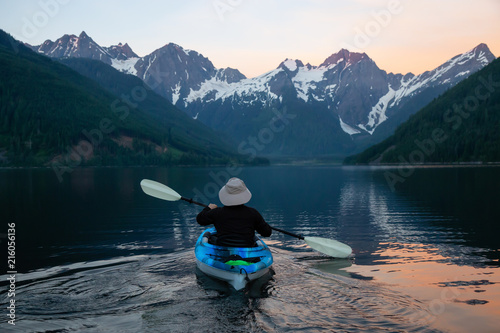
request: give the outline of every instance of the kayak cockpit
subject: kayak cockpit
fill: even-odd
[[[209,240],[211,235],[217,234],[215,228],[210,228],[200,235],[195,247],[195,253],[197,264],[201,271],[210,276],[228,282],[237,290],[244,288],[247,283],[258,278],[268,272],[273,262],[273,257],[268,247],[260,238],[256,236],[256,247],[236,247],[222,246],[211,244]]]

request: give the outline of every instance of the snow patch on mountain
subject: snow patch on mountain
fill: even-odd
[[[190,92],[184,101],[185,108],[189,104],[198,100],[206,102],[210,102],[215,99],[207,100],[205,98],[208,94],[212,92],[216,92],[216,96],[223,96],[226,92],[231,90],[231,84],[229,84],[225,81],[220,81],[217,77],[213,77],[209,80],[207,80],[202,83],[199,89],[195,90],[192,88],[190,88]],[[217,99],[218,97],[214,98]]]
[[[343,122],[340,116],[339,115],[339,119],[340,125],[341,127],[344,132],[350,135],[358,134],[362,132],[357,129]]]
[[[173,88],[172,97],[172,104],[176,104],[180,96],[181,82],[180,82]]]
[[[203,82],[198,90],[194,90],[191,88],[188,96],[186,97],[184,102],[185,106],[197,100],[200,100],[204,102],[209,102],[220,99],[223,103],[228,98],[238,97],[243,98],[243,104],[252,104],[262,100],[260,95],[265,94],[267,100],[272,99],[278,99],[278,95],[271,92],[269,82],[271,77],[275,76],[282,69],[277,69],[257,77],[249,79],[244,79],[240,81],[232,83],[227,83],[227,81],[220,80],[217,76]],[[215,92],[215,98],[206,101],[206,96]],[[254,95],[257,93],[261,93],[258,95]]]
[[[368,123],[361,128],[365,129],[371,135],[379,125],[388,119],[386,115],[386,112],[390,102],[396,96],[396,92],[389,84],[387,94],[381,97],[376,105],[372,107],[372,108],[368,115]]]
[[[295,60],[290,59],[286,59],[283,63],[289,70],[293,72],[294,71],[297,69],[297,64]]]
[[[454,76],[456,77],[468,75],[470,72],[469,70],[465,71],[464,71],[457,74]]]
[[[111,59],[111,66],[120,71],[129,74],[133,75],[137,75],[137,71],[135,67],[135,66],[137,62],[140,58],[130,58],[125,60]]]
[[[309,99],[308,93],[309,95],[310,90],[313,90],[317,88],[316,83],[322,81],[325,69],[321,68],[313,68],[301,67],[297,73],[292,79],[292,81],[297,92],[297,96],[302,99],[307,103]],[[312,95],[315,100],[323,100],[321,97]]]
[[[148,63],[145,71],[144,72],[142,79],[144,80],[146,79],[146,75],[150,75],[149,70],[151,66],[155,61],[157,57],[157,54],[154,54],[152,60],[151,57],[148,57]]]

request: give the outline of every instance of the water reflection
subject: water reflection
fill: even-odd
[[[312,267],[326,273],[344,276],[348,277],[352,277],[352,274],[345,270],[353,265],[353,259],[324,258],[326,257],[313,258]]]
[[[49,275],[20,286],[20,297],[32,301],[23,311],[25,327],[42,327],[47,330],[79,330],[93,320],[98,323],[91,328],[125,327],[127,322],[138,331],[162,331],[167,324],[172,331],[186,331],[186,322],[193,331],[206,329],[207,322],[200,319],[200,307],[207,307],[216,331],[230,331],[236,325],[244,330],[285,331],[292,329],[310,331],[369,331],[378,330],[413,331],[439,329],[457,331],[495,330],[500,313],[499,268],[500,174],[496,168],[458,169],[419,169],[392,193],[384,177],[385,169],[330,167],[272,167],[268,168],[244,168],[240,174],[254,194],[250,204],[259,210],[271,225],[297,233],[336,239],[351,245],[355,256],[348,260],[332,260],[318,255],[299,240],[276,232],[268,241],[274,252],[276,274],[264,288],[265,297],[247,295],[242,298],[215,289],[196,279],[192,249],[202,228],[196,224],[195,217],[201,208],[182,202],[165,202],[144,195],[139,186],[140,179],[146,178],[164,182],[188,198],[202,192],[212,180],[209,173],[224,169],[181,168],[77,169],[61,184],[50,170],[0,170],[0,210],[3,219],[18,224],[20,271]],[[112,262],[117,257],[135,258],[133,263],[111,269],[106,263],[95,269],[80,267],[82,263]],[[67,272],[62,275],[50,276],[51,269]],[[66,305],[75,312],[70,315],[62,313]],[[107,311],[103,304],[118,304]],[[100,307],[92,307],[95,296]],[[218,203],[216,196],[206,200]],[[131,288],[131,299],[124,295]]]
[[[495,331],[499,325],[493,318],[498,318],[500,311],[500,286],[496,278],[499,273],[497,267],[482,267],[453,264],[454,258],[443,256],[440,248],[429,245],[410,243],[382,243],[380,249],[373,253],[374,259],[371,265],[362,265],[356,264],[342,270],[354,277],[358,275],[389,286],[392,290],[396,290],[416,298],[422,302],[426,311],[412,317],[412,321],[420,325],[432,325],[440,329],[460,332],[485,331]]]

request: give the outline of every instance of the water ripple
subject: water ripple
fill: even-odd
[[[407,295],[393,291],[377,283],[354,278],[343,269],[352,265],[352,260],[330,260],[309,251],[288,250],[272,246],[275,262],[274,266],[275,275],[243,292],[235,292],[220,283],[205,276],[196,270],[192,250],[162,255],[140,256],[55,267],[44,272],[25,274],[19,283],[17,294],[19,300],[17,330],[29,331],[36,327],[37,332],[94,332],[98,331],[115,332],[196,332],[279,332],[296,331],[317,332],[332,331],[355,332],[392,331],[418,332],[430,330],[410,322],[416,312],[426,311],[418,301]]]

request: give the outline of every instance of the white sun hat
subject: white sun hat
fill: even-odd
[[[228,180],[225,186],[223,186],[219,192],[219,198],[222,204],[226,206],[234,206],[244,204],[248,202],[251,198],[252,194],[247,188],[245,184],[241,179],[237,178],[232,178]]]

